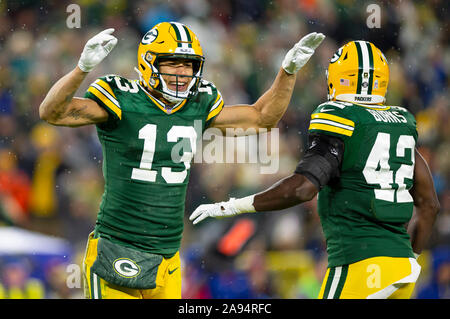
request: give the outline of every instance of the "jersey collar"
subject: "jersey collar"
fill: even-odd
[[[143,87],[141,85],[138,80],[136,81],[141,89],[154,104],[165,113],[169,115],[174,113],[180,109],[186,104],[187,100],[186,98],[182,101],[172,106],[173,105],[168,105],[158,99],[152,95]]]

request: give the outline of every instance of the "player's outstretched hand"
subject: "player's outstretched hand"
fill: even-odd
[[[228,202],[219,202],[221,203],[207,204],[203,204],[197,207],[194,212],[190,215],[189,220],[192,221],[194,225],[198,223],[208,217],[226,217],[233,216],[239,213],[232,203]]]
[[[111,34],[114,32],[114,28],[109,28],[99,33],[90,39],[86,44],[80,58],[78,63],[78,67],[84,72],[89,72],[105,58],[111,51],[116,45],[118,40]]]
[[[313,54],[314,54],[315,50],[325,38],[325,34],[313,32],[303,37],[299,42],[295,44],[293,48],[289,50],[284,59],[282,63],[282,66],[285,71],[290,74],[294,74],[300,70],[308,61]]]

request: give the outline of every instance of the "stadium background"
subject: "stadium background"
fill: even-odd
[[[195,227],[186,219],[198,204],[227,199],[229,195],[239,196],[262,190],[293,171],[302,154],[310,112],[326,98],[325,70],[334,51],[349,40],[365,39],[371,41],[385,53],[390,64],[391,76],[387,100],[389,104],[407,107],[417,118],[420,150],[430,165],[442,208],[429,244],[419,260],[423,268],[414,298],[450,298],[450,164],[449,85],[450,63],[449,30],[449,2],[445,0],[421,1],[240,0],[104,1],[85,0],[76,2],[81,7],[81,28],[68,28],[66,20],[70,14],[66,10],[71,1],[0,1],[0,298],[82,298],[82,289],[78,288],[77,271],[82,259],[87,237],[93,226],[102,192],[101,150],[93,127],[61,128],[47,125],[37,117],[39,104],[52,84],[75,66],[85,43],[92,36],[105,28],[114,27],[119,41],[115,49],[88,77],[76,95],[81,96],[89,84],[98,76],[113,73],[134,79],[137,47],[140,37],[158,21],[176,20],[185,23],[199,36],[206,57],[205,78],[214,82],[224,96],[225,104],[253,103],[273,80],[287,50],[307,32],[323,32],[327,37],[310,61],[299,73],[293,97],[287,112],[280,123],[279,170],[277,174],[261,175],[256,164],[193,164],[187,200],[185,230],[181,251],[183,267],[183,298],[316,298],[326,266],[325,247],[314,201],[284,211],[230,219],[208,220]],[[367,28],[367,6],[372,2],[381,6],[381,28]]]

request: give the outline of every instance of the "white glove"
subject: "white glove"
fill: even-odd
[[[193,222],[194,225],[198,223],[208,217],[228,217],[244,213],[256,212],[253,205],[253,201],[254,195],[243,198],[239,199],[230,198],[230,201],[211,204],[203,204],[196,208],[194,212],[190,215],[189,220]]]
[[[290,74],[294,74],[300,70],[308,61],[313,54],[315,50],[320,44],[324,40],[325,36],[321,33],[313,32],[303,37],[299,42],[295,44],[293,48],[289,50],[284,59],[282,63],[282,66],[285,71]]]
[[[80,58],[78,63],[78,67],[84,72],[89,72],[105,58],[111,51],[116,45],[118,40],[110,34],[114,32],[114,28],[109,28],[99,33],[90,39],[86,44]]]

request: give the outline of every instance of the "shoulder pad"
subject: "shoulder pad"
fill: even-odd
[[[213,83],[202,79],[200,82],[198,89],[199,94],[206,94],[211,96],[211,97],[216,95],[216,92],[218,92],[216,87]]]
[[[396,111],[401,112],[406,119],[415,125],[416,125],[416,119],[413,113],[412,113],[407,109],[403,107],[397,106],[390,106],[390,108],[394,111]]]
[[[321,104],[315,109],[313,113],[316,112],[321,112],[336,111],[340,112],[339,111],[344,109],[353,105],[352,103],[339,101],[328,101]]]
[[[390,106],[390,108],[394,110],[399,111],[406,113],[410,113],[409,110],[406,109],[406,108],[398,106]]]
[[[116,76],[108,75],[99,78],[90,85],[87,91],[85,96],[89,98],[93,99],[103,107],[110,113],[116,117],[120,119],[122,118],[122,112],[121,108],[117,94],[118,90],[115,79]]]
[[[213,83],[202,79],[198,88],[199,94],[203,95],[202,100],[203,98],[207,106],[208,104],[206,121],[209,122],[220,113],[224,105],[224,102],[221,94]]]
[[[216,88],[216,86],[211,82],[204,79],[203,78],[200,82],[199,86],[203,87],[208,86],[210,86]]]
[[[311,115],[311,119],[309,129],[310,133],[320,133],[337,136],[352,136],[355,126],[355,122],[347,116],[347,112],[344,111],[345,108],[353,105],[352,103],[336,101],[330,101],[321,104],[315,109]]]
[[[117,89],[121,92],[138,93],[139,91],[139,86],[136,80],[130,80],[124,77],[119,76],[117,75],[111,74],[105,76],[99,79],[104,79],[104,81],[108,83],[113,90]]]

